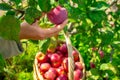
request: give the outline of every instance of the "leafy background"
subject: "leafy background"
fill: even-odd
[[[25,20],[29,23],[32,24],[37,17],[41,16],[42,12],[46,12],[50,10],[48,7],[52,8],[59,4],[65,7],[68,11],[68,18],[69,20],[67,30],[71,36],[70,37],[73,46],[74,46],[78,49],[84,60],[85,65],[86,69],[86,80],[119,80],[120,78],[120,26],[120,1],[118,0],[66,0],[47,0],[49,5],[44,6],[41,9],[41,5],[46,4],[46,2],[39,0],[8,0],[8,2],[1,0],[0,6],[0,10],[5,11],[4,15],[11,15],[20,21]],[[36,54],[41,48],[45,49],[45,47],[41,46],[40,45],[42,41],[43,45],[47,40],[39,40],[34,41],[32,40],[22,40],[22,45],[23,43],[24,50],[23,54],[4,60],[1,55],[0,58],[0,80],[33,80],[33,68],[34,58]],[[46,25],[42,27],[45,27],[50,22],[45,18],[40,19],[40,23]],[[63,34],[62,31],[59,35],[59,40],[64,40]],[[90,63],[91,62],[95,64],[95,68],[91,68]],[[104,52],[104,57],[100,57],[100,51]],[[6,33],[5,37],[8,36]],[[2,31],[2,27],[0,30]]]

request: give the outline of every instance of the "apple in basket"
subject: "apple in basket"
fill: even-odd
[[[77,61],[79,61],[79,54],[75,49],[74,51],[73,49],[72,54],[74,58],[75,63]]]
[[[61,75],[57,77],[56,80],[68,80],[68,77],[65,75]]]
[[[47,55],[43,54],[45,53],[40,52],[36,55],[36,59],[38,60],[38,63],[43,63],[48,61],[48,59]]]
[[[50,58],[52,66],[55,67],[59,67],[61,64],[62,60],[61,56],[56,53],[53,53]]]
[[[83,74],[81,70],[78,69],[74,71],[74,80],[80,80],[83,76]]]
[[[82,71],[83,70],[83,66],[82,63],[78,62],[75,62],[75,69],[80,69]]]
[[[62,75],[66,75],[67,77],[67,73],[64,69],[63,66],[58,67],[60,68],[56,68],[56,69],[58,76]]]
[[[49,63],[42,63],[40,66],[40,70],[41,72],[45,72],[49,70],[51,66]]]
[[[63,67],[66,72],[68,72],[68,58],[64,58],[62,64]]]
[[[46,73],[45,71],[44,77],[48,80],[55,80],[56,76],[57,78],[57,73],[55,69],[54,68],[50,68]]]

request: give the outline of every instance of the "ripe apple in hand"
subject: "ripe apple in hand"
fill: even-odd
[[[78,69],[74,71],[74,80],[80,80],[83,76],[83,74],[81,70]]]
[[[61,64],[62,60],[60,56],[61,55],[59,55],[56,53],[55,53],[51,55],[50,59],[53,67],[59,67]]]
[[[73,49],[72,54],[74,58],[75,63],[77,61],[79,61],[79,55],[77,51],[75,49],[74,51]]]
[[[56,7],[51,10],[49,10],[51,11],[47,13],[47,16],[50,21],[54,24],[58,24],[57,25],[62,23],[62,21],[63,23],[65,19],[66,20],[68,15],[67,11],[64,7],[58,6]]]
[[[65,75],[61,75],[57,77],[56,80],[68,80],[67,76]]]
[[[75,62],[75,69],[80,69],[82,71],[83,70],[83,66],[82,63],[78,62]]]
[[[40,52],[36,55],[36,59],[38,60],[38,63],[43,63],[48,61],[48,58],[44,53]]]
[[[51,66],[49,63],[42,63],[40,66],[40,70],[41,72],[45,72],[49,70]]]
[[[54,68],[50,68],[46,73],[45,71],[44,77],[48,80],[55,80],[56,76],[57,76],[56,71]]]
[[[64,58],[63,63],[62,61],[62,65],[65,71],[68,72],[68,58]]]

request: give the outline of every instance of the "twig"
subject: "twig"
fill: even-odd
[[[0,0],[4,3],[7,3],[3,0]]]
[[[105,12],[112,6],[115,4],[117,4],[118,0],[114,0],[106,10],[105,8]]]
[[[73,27],[75,23],[70,23],[68,28],[68,32],[71,32],[73,29]]]

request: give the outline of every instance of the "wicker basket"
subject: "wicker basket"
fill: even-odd
[[[67,47],[68,49],[68,71],[69,69],[68,78],[69,80],[73,80],[74,78],[73,74],[74,76],[74,60],[72,55],[72,51],[75,50],[79,53],[79,55],[80,61],[79,59],[80,63],[82,63],[83,67],[83,68],[82,72],[83,70],[83,76],[81,80],[84,80],[85,78],[85,65],[82,57],[79,52],[76,48],[72,46],[69,38],[68,35],[65,35]],[[47,80],[45,79],[44,79],[42,75],[40,73],[38,68],[38,64],[37,59],[35,59],[33,67],[34,71],[33,77],[34,75],[34,80]]]

